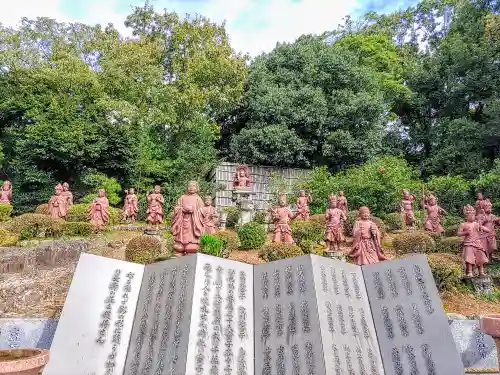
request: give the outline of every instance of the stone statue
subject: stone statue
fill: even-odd
[[[416,199],[417,198],[408,191],[409,190],[404,189],[403,192],[403,196],[400,207],[404,222],[407,228],[413,228],[415,223],[415,218],[413,210],[413,203]]]
[[[233,183],[233,187],[237,189],[247,189],[250,187],[251,183],[251,176],[249,168],[247,165],[238,165],[236,169],[236,171]]]
[[[306,197],[306,193],[304,190],[300,190],[296,205],[297,210],[296,211],[295,218],[303,220],[308,220],[310,215],[309,205],[312,201],[312,197],[308,193]]]
[[[98,189],[98,198],[94,199],[88,211],[88,218],[91,224],[93,224],[98,229],[102,230],[108,224],[109,220],[109,203],[104,189]]]
[[[154,188],[153,192],[148,192],[147,199],[148,204],[147,215],[147,223],[153,226],[159,227],[158,226],[163,223],[163,212],[164,198],[161,192],[161,188],[158,184]]]
[[[482,233],[489,233],[490,229],[482,225],[475,221],[475,215],[476,211],[474,207],[468,205],[464,207],[463,212],[466,218],[466,222],[461,224],[456,235],[464,237],[462,244],[463,249],[462,258],[466,265],[466,277],[473,277],[473,269],[475,265],[478,270],[479,276],[484,276],[484,264],[488,263],[488,256],[481,240]]]
[[[210,196],[205,197],[204,206],[202,209],[202,219],[204,226],[204,232],[210,234],[214,234],[216,231],[216,224],[218,216],[216,211],[212,204],[212,197]]]
[[[490,231],[482,234],[481,239],[483,247],[486,251],[488,257],[490,257],[493,251],[497,250],[497,244],[495,226],[500,223],[500,218],[496,216],[492,213],[492,205],[489,200],[485,200],[484,204],[482,210],[481,208],[482,213],[478,215],[476,213],[476,220],[480,225],[489,229]]]
[[[349,255],[352,257],[357,265],[363,265],[376,263],[388,259],[383,253],[381,242],[381,234],[376,224],[370,219],[371,215],[370,211],[368,207],[361,207],[359,210],[359,215],[354,225],[353,232],[353,244],[352,249]]]
[[[481,192],[477,192],[476,197],[477,199],[475,203],[476,215],[480,215],[480,214],[484,213],[484,206],[487,200],[484,197],[483,193]]]
[[[339,208],[341,210],[347,215],[348,209],[348,203],[343,191],[341,191],[340,190],[339,195],[337,202],[337,208]]]
[[[59,183],[55,188],[55,194],[49,199],[48,204],[48,211],[50,216],[54,218],[66,218],[68,209],[67,197],[63,195],[63,186]]]
[[[10,181],[6,180],[5,180],[0,191],[0,204],[11,204],[12,196],[12,187]]]
[[[174,249],[179,257],[188,253],[196,253],[199,247],[200,238],[204,230],[203,215],[202,211],[204,204],[198,193],[198,184],[194,180],[188,183],[187,191],[178,200],[174,209],[174,216],[172,224],[172,233],[174,237]]]
[[[134,222],[136,219],[138,211],[138,198],[135,192],[135,188],[129,188],[126,192],[126,196],[124,202],[122,217],[124,222]]]
[[[427,197],[423,197],[423,208],[426,212],[424,223],[424,229],[427,231],[441,234],[444,232],[444,228],[441,226],[440,219],[441,215],[446,214],[446,211],[437,204],[437,200],[435,196],[430,193]]]
[[[64,182],[62,186],[63,189],[62,194],[66,199],[67,204],[67,209],[69,210],[73,205],[73,195],[71,191],[70,192],[69,184],[66,182]]]
[[[342,210],[338,208],[338,204],[337,200],[335,196],[330,196],[329,201],[329,208],[325,211],[326,229],[325,238],[324,238],[326,245],[325,253],[337,252],[341,252],[340,244],[345,241],[343,233],[343,224],[346,220],[346,215]]]
[[[272,241],[278,243],[284,243],[293,244],[294,242],[292,235],[292,231],[290,225],[290,220],[294,218],[294,214],[288,207],[285,193],[279,193],[279,205],[275,206],[270,209],[270,213],[275,225],[274,233]]]

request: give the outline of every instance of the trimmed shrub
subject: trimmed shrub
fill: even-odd
[[[443,253],[452,253],[457,254],[461,252],[463,239],[461,237],[455,236],[453,237],[449,237],[443,238],[437,243],[436,252]]]
[[[237,207],[229,206],[224,208],[224,211],[227,212],[226,227],[231,229],[235,228],[238,223],[240,215],[240,211]]]
[[[7,229],[13,233],[18,234],[20,239],[31,239],[37,237],[56,237],[61,235],[64,223],[63,219],[53,218],[47,215],[28,213],[15,217],[12,221],[7,224]]]
[[[356,210],[352,210],[347,213],[347,219],[344,224],[344,232],[346,236],[352,236],[354,224],[357,219],[358,215],[358,211]]]
[[[263,259],[264,261],[269,262],[277,260],[299,256],[304,254],[300,247],[294,244],[276,243],[271,243],[263,246],[259,252],[259,257]]]
[[[320,224],[324,227],[326,224],[325,218],[325,214],[313,214],[315,215],[311,215],[309,219],[311,221],[316,222]]]
[[[171,231],[163,231],[162,234],[164,245],[166,249],[169,254],[173,252],[174,239],[172,234]]]
[[[325,222],[321,223],[316,220],[294,220],[291,225],[293,238],[297,244],[303,241],[312,241],[316,243],[320,242],[323,240],[325,233]]]
[[[435,242],[431,236],[424,232],[418,231],[414,231],[412,232],[406,232],[401,234],[397,236],[393,239],[392,245],[397,255],[403,254],[416,253],[428,253],[434,251],[436,246]]]
[[[108,211],[109,215],[109,221],[108,225],[116,225],[120,223],[122,218],[122,210],[118,208],[113,207],[109,207]]]
[[[96,227],[91,224],[87,222],[64,222],[63,225],[62,231],[63,235],[70,236],[84,236],[82,237],[88,236],[94,232],[96,231]]]
[[[449,215],[444,215],[441,219],[441,224],[445,229],[451,226],[458,225],[464,222],[464,220],[463,218],[459,216]]]
[[[13,208],[12,205],[8,204],[0,204],[0,222],[4,222],[9,220],[11,216]]]
[[[452,225],[448,227],[445,228],[445,231],[444,235],[447,237],[453,237],[457,236],[458,228],[460,224],[455,224],[457,225]]]
[[[152,263],[158,260],[162,255],[162,245],[161,241],[157,238],[153,236],[147,235],[141,235],[131,239],[127,245],[125,251],[125,256],[126,260],[132,262],[142,264],[147,264]]]
[[[17,244],[19,237],[5,229],[6,228],[0,228],[0,246],[3,247],[7,247],[14,246]]]
[[[212,236],[214,236],[222,240],[224,244],[224,248],[222,257],[227,259],[231,253],[239,248],[240,244],[238,236],[236,232],[229,230],[219,230]]]
[[[35,209],[34,212],[34,213],[38,214],[42,214],[49,215],[48,204],[46,203],[38,205]]]
[[[260,224],[267,224],[268,222],[268,216],[266,212],[262,211],[258,211],[254,214],[253,221],[254,221]]]
[[[388,230],[392,231],[395,230],[403,230],[404,228],[404,224],[403,215],[399,212],[393,212],[395,213],[391,213],[384,215],[383,219],[385,224],[386,224]]]
[[[200,239],[200,251],[205,254],[211,255],[213,256],[222,257],[224,248],[224,241],[216,236],[211,235],[205,232]]]
[[[238,229],[237,233],[241,244],[241,248],[246,249],[257,249],[264,245],[266,241],[267,237],[267,233],[262,225],[252,221],[245,224]]]
[[[298,243],[297,244],[301,249],[304,254],[310,254],[323,255],[324,251],[324,246],[321,245],[314,241],[305,239],[303,240],[302,240]]]
[[[427,256],[437,289],[441,292],[446,291],[455,291],[461,284],[461,280],[463,273],[461,264],[457,256],[450,254],[430,254]]]
[[[382,240],[385,236],[387,232],[387,229],[385,224],[383,220],[375,216],[372,216],[371,219],[377,226],[381,234],[381,236]]]

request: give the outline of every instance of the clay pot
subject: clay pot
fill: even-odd
[[[479,326],[482,332],[488,335],[492,336],[495,342],[497,349],[499,364],[500,368],[500,314],[489,314],[480,317]]]
[[[40,372],[47,363],[49,359],[49,350],[41,349],[9,349],[7,350],[0,350],[0,374],[11,375],[38,375]]]

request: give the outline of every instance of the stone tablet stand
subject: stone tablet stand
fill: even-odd
[[[76,271],[51,349],[52,358],[43,375],[168,375],[345,375],[403,375],[408,374],[431,375],[458,375],[464,371],[425,256],[421,255],[361,267],[314,255],[308,255],[255,266],[201,254],[196,254],[145,266],[83,254]],[[116,289],[116,303],[109,306],[109,293]],[[102,318],[109,317],[109,329],[102,331]],[[124,304],[121,294],[130,285],[129,295]],[[115,280],[118,274],[119,269],[122,280]],[[135,274],[129,283],[130,273]]]

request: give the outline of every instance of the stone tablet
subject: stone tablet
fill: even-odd
[[[253,266],[202,254],[195,254],[146,266],[126,363],[125,374],[130,375],[181,375],[224,374],[253,375],[253,298],[252,287]]]
[[[131,331],[144,269],[142,265],[86,254],[82,254],[76,269],[51,347],[51,357],[44,371],[44,375],[122,375]]]
[[[419,374],[426,375],[456,375],[465,373],[451,333],[447,318],[443,311],[441,302],[425,255],[415,255],[400,260],[386,261],[370,265],[362,266],[363,274],[369,299],[385,370],[387,375]]]
[[[0,349],[23,348],[32,348],[49,349],[52,342],[57,324],[57,320],[53,319],[20,319],[6,318],[4,319],[0,319]]]
[[[317,303],[326,371],[327,375],[359,374],[382,375],[384,372],[375,330],[362,272],[359,266],[315,255],[311,255]]]

